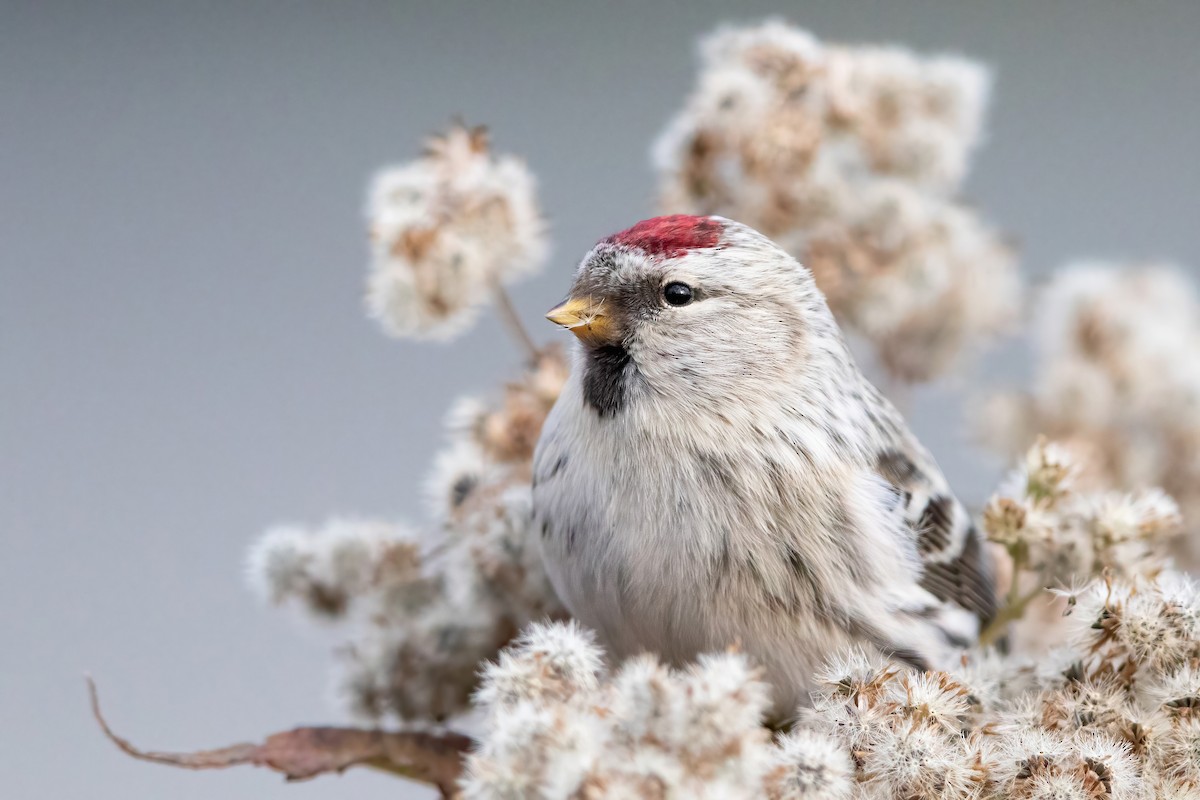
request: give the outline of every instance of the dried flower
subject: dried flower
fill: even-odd
[[[507,650],[500,654],[498,661],[485,666],[482,685],[475,702],[502,712],[509,707],[530,699],[549,699],[566,700],[578,693],[595,689],[603,666],[603,654],[595,644],[593,635],[572,622],[563,626],[533,625]]]
[[[280,526],[266,532],[255,544],[248,557],[247,574],[252,586],[260,596],[276,604],[296,599],[313,617],[335,619],[346,614],[354,602],[385,584],[412,578],[418,561],[417,544],[413,533],[404,526],[374,520],[333,519],[319,533],[292,526]]]
[[[491,154],[485,129],[456,126],[430,142],[424,155],[413,162],[381,171],[373,181],[367,205],[372,260],[367,295],[367,308],[389,334],[400,337],[449,338],[471,324],[480,308],[498,287],[539,268],[546,252],[544,225],[536,199],[534,179],[519,159]]]
[[[850,800],[855,784],[855,766],[848,750],[838,739],[800,728],[779,739],[777,743],[777,767],[768,779],[767,794],[774,800]]]
[[[1136,494],[1085,491],[1079,477],[1084,468],[1070,449],[1040,437],[1028,451],[1021,466],[1006,479],[999,493],[988,501],[982,518],[989,539],[1006,550],[1012,560],[1014,575],[1009,601],[1021,608],[1039,596],[1041,588],[1069,583],[1074,589],[1054,592],[1062,598],[1062,613],[1070,613],[1078,601],[1079,582],[1105,574],[1131,577],[1153,576],[1166,566],[1165,547],[1179,532],[1181,523],[1178,509],[1173,500],[1158,489]],[[1043,641],[1052,641],[1060,626],[1055,620],[1037,619],[1024,633],[1035,633]],[[1036,649],[1036,642],[1026,641],[1023,647]],[[1145,636],[1152,638],[1158,634],[1147,629]]]
[[[1079,477],[1090,487],[1138,491],[1160,487],[1176,499],[1192,531],[1200,518],[1200,358],[1200,299],[1182,271],[1168,266],[1122,266],[1083,262],[1061,269],[1037,297],[1031,338],[1037,361],[1031,390],[993,395],[978,415],[989,443],[1012,454],[1028,446],[1038,431],[1053,437],[1084,458],[1090,469]],[[1194,535],[1177,540],[1176,554],[1200,564],[1200,538]],[[1166,510],[1158,515],[1164,521],[1176,519]]]
[[[598,654],[590,638],[572,625],[536,626],[487,670],[478,698],[486,722],[482,746],[469,758],[463,788],[468,798],[547,797],[650,797],[753,798],[761,795],[768,777],[782,788],[786,770],[800,770],[799,738],[786,753],[774,747],[762,722],[769,704],[769,691],[743,656],[731,653],[704,657],[684,671],[670,670],[648,656],[630,661],[607,680],[596,666]],[[848,755],[839,763],[827,746],[815,752],[828,771],[823,778],[830,786],[848,786]],[[564,683],[548,665],[552,661],[570,666],[564,672],[575,677]],[[790,794],[785,797],[846,797],[844,793]]]

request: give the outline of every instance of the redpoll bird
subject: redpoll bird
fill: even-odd
[[[571,377],[544,425],[534,462],[534,512],[542,552],[554,586],[575,617],[595,630],[617,658],[649,650],[675,662],[738,645],[762,666],[776,691],[775,712],[786,715],[807,699],[813,675],[828,655],[858,645],[920,670],[945,663],[971,642],[996,609],[991,567],[981,539],[932,458],[911,434],[898,412],[859,371],[809,270],[759,233],[727,218],[677,215],[647,220],[602,241],[581,261],[568,299],[546,315],[579,338]]]

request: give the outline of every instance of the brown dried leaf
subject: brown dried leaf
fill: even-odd
[[[457,781],[462,769],[462,758],[474,743],[468,737],[452,732],[438,735],[420,732],[392,732],[323,726],[298,728],[270,735],[261,744],[243,743],[217,749],[180,753],[140,750],[111,729],[101,713],[95,684],[89,676],[87,680],[93,715],[107,738],[128,755],[136,759],[188,769],[220,769],[242,765],[262,766],[284,774],[289,781],[306,780],[325,773],[338,773],[352,766],[367,766],[391,772],[438,788],[444,798],[457,796]]]

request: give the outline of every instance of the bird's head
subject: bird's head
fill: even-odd
[[[590,373],[600,391],[620,397],[587,398],[601,411],[625,404],[637,386],[695,404],[766,389],[783,371],[801,360],[814,325],[830,325],[829,314],[808,270],[759,233],[739,223],[717,216],[672,215],[646,220],[599,242],[581,261],[567,299],[547,313],[547,318],[572,332],[582,343],[585,397]]]

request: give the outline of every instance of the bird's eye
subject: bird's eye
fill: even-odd
[[[673,306],[683,306],[689,304],[694,298],[693,289],[686,284],[679,282],[673,282],[666,285],[663,290],[663,297],[666,303]]]

